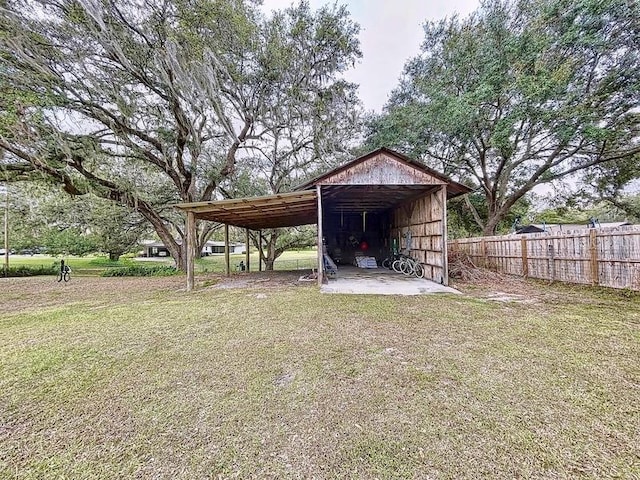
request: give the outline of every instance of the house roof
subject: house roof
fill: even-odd
[[[540,231],[558,230],[565,231],[592,228],[587,222],[579,224],[538,224],[532,225],[540,229]],[[628,226],[632,224],[628,222],[605,222],[601,223],[596,221],[596,225],[595,228],[614,228],[624,226]]]
[[[526,225],[517,229],[515,233],[519,234],[532,233],[539,233],[544,232],[544,229],[538,226],[534,225]]]
[[[579,230],[591,228],[614,228],[628,226],[632,225],[631,222],[605,222],[604,223],[596,222],[596,227],[591,227],[588,223],[580,224],[553,224],[555,223],[523,225],[515,232],[519,234],[528,233],[557,232]]]
[[[146,248],[147,247],[165,247],[165,245],[162,241],[150,240],[146,240],[141,242],[141,246]],[[202,247],[211,246],[225,246],[225,241],[220,241],[208,240]],[[241,246],[245,244],[241,242],[229,242],[229,246]],[[176,243],[181,246],[182,241],[181,239],[176,239]]]

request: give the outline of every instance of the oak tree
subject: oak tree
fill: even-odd
[[[312,13],[306,1],[273,17],[264,17],[253,2],[238,0],[167,0],[158,2],[73,0],[8,0],[0,9],[0,84],[4,93],[0,106],[0,149],[7,151],[3,164],[12,171],[36,171],[60,183],[68,193],[81,196],[90,193],[134,209],[150,223],[182,269],[186,263],[184,219],[170,205],[179,202],[205,201],[218,198],[222,183],[231,177],[251,149],[279,125],[271,119],[284,97],[292,108],[302,108],[319,101],[360,54],[356,27],[343,7],[333,6]],[[212,226],[202,222],[197,243],[202,246]],[[272,30],[282,30],[282,35],[271,35]]]
[[[484,214],[467,201],[467,206],[484,233],[490,236],[516,203],[537,186],[592,176],[605,165],[623,169],[638,162],[640,149],[638,130],[640,95],[640,12],[638,3],[624,0],[490,0],[467,18],[454,17],[424,24],[425,36],[421,54],[407,63],[400,84],[394,92],[383,114],[370,123],[368,146],[388,145],[417,157],[475,187],[484,199]]]

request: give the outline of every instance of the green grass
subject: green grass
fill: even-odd
[[[53,265],[59,266],[60,261],[63,257],[67,265],[71,266],[74,275],[99,275],[106,269],[111,268],[124,267],[142,263],[123,256],[119,261],[115,262],[110,261],[108,257],[91,255],[82,257],[72,256],[57,257],[39,254],[34,256],[16,255],[9,256],[9,263],[10,267],[17,267],[21,266],[34,267],[49,267]]]
[[[315,250],[304,250],[300,251],[291,251],[285,252],[274,262],[274,270],[309,270],[317,267],[317,254]],[[204,273],[211,272],[220,273],[224,272],[224,262],[225,260],[223,255],[218,255],[200,258],[196,263],[198,272]],[[236,271],[236,267],[241,261],[245,263],[245,254],[234,254],[230,256],[230,264],[232,271]],[[258,253],[253,251],[250,255],[250,266],[252,272],[258,270]]]
[[[491,302],[481,295],[397,297],[322,295],[315,286],[281,286],[275,279],[250,288],[203,288],[186,294],[182,278],[126,279],[84,278],[63,285],[32,278],[1,281],[6,301],[0,321],[0,478],[445,478],[636,478],[640,472],[640,389],[640,298],[623,294],[529,283],[527,287],[538,303]]]
[[[100,275],[106,270],[112,268],[120,268],[155,265],[174,265],[173,258],[157,258],[150,261],[138,260],[134,258],[122,257],[118,262],[111,262],[108,257],[94,255],[82,257],[64,256],[66,263],[71,266],[74,275]],[[309,270],[317,266],[317,255],[315,250],[286,251],[275,261],[275,270]],[[25,256],[21,255],[11,255],[9,265],[13,267],[27,266],[32,267],[49,267],[55,263],[59,264],[61,257],[55,257],[44,255]],[[202,257],[196,261],[196,272],[201,273],[223,273],[225,268],[223,255]],[[229,256],[231,269],[235,272],[237,266],[241,261],[245,261],[245,254],[234,254]],[[252,271],[256,271],[258,267],[258,255],[255,251],[250,254],[250,265]]]

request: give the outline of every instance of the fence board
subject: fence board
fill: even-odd
[[[474,264],[503,273],[555,281],[599,285],[616,288],[626,288],[640,291],[640,226],[624,226],[626,227],[588,229],[569,231],[554,235],[543,233],[458,239],[448,242],[449,252],[463,252],[470,256]]]

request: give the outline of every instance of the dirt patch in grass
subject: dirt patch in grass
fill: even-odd
[[[501,274],[482,269],[480,274],[476,275],[474,280],[452,279],[451,283],[453,287],[470,296],[487,299],[493,301],[499,302],[529,304],[541,304],[551,300],[558,295],[557,291],[540,282],[536,283],[529,280],[514,276]]]
[[[212,276],[203,281],[214,281],[210,288],[219,289],[241,289],[245,288],[260,289],[282,288],[288,286],[300,286],[301,284],[298,280],[306,271],[300,270],[298,271],[275,271],[263,272],[241,273],[232,275],[228,277],[222,275]]]

